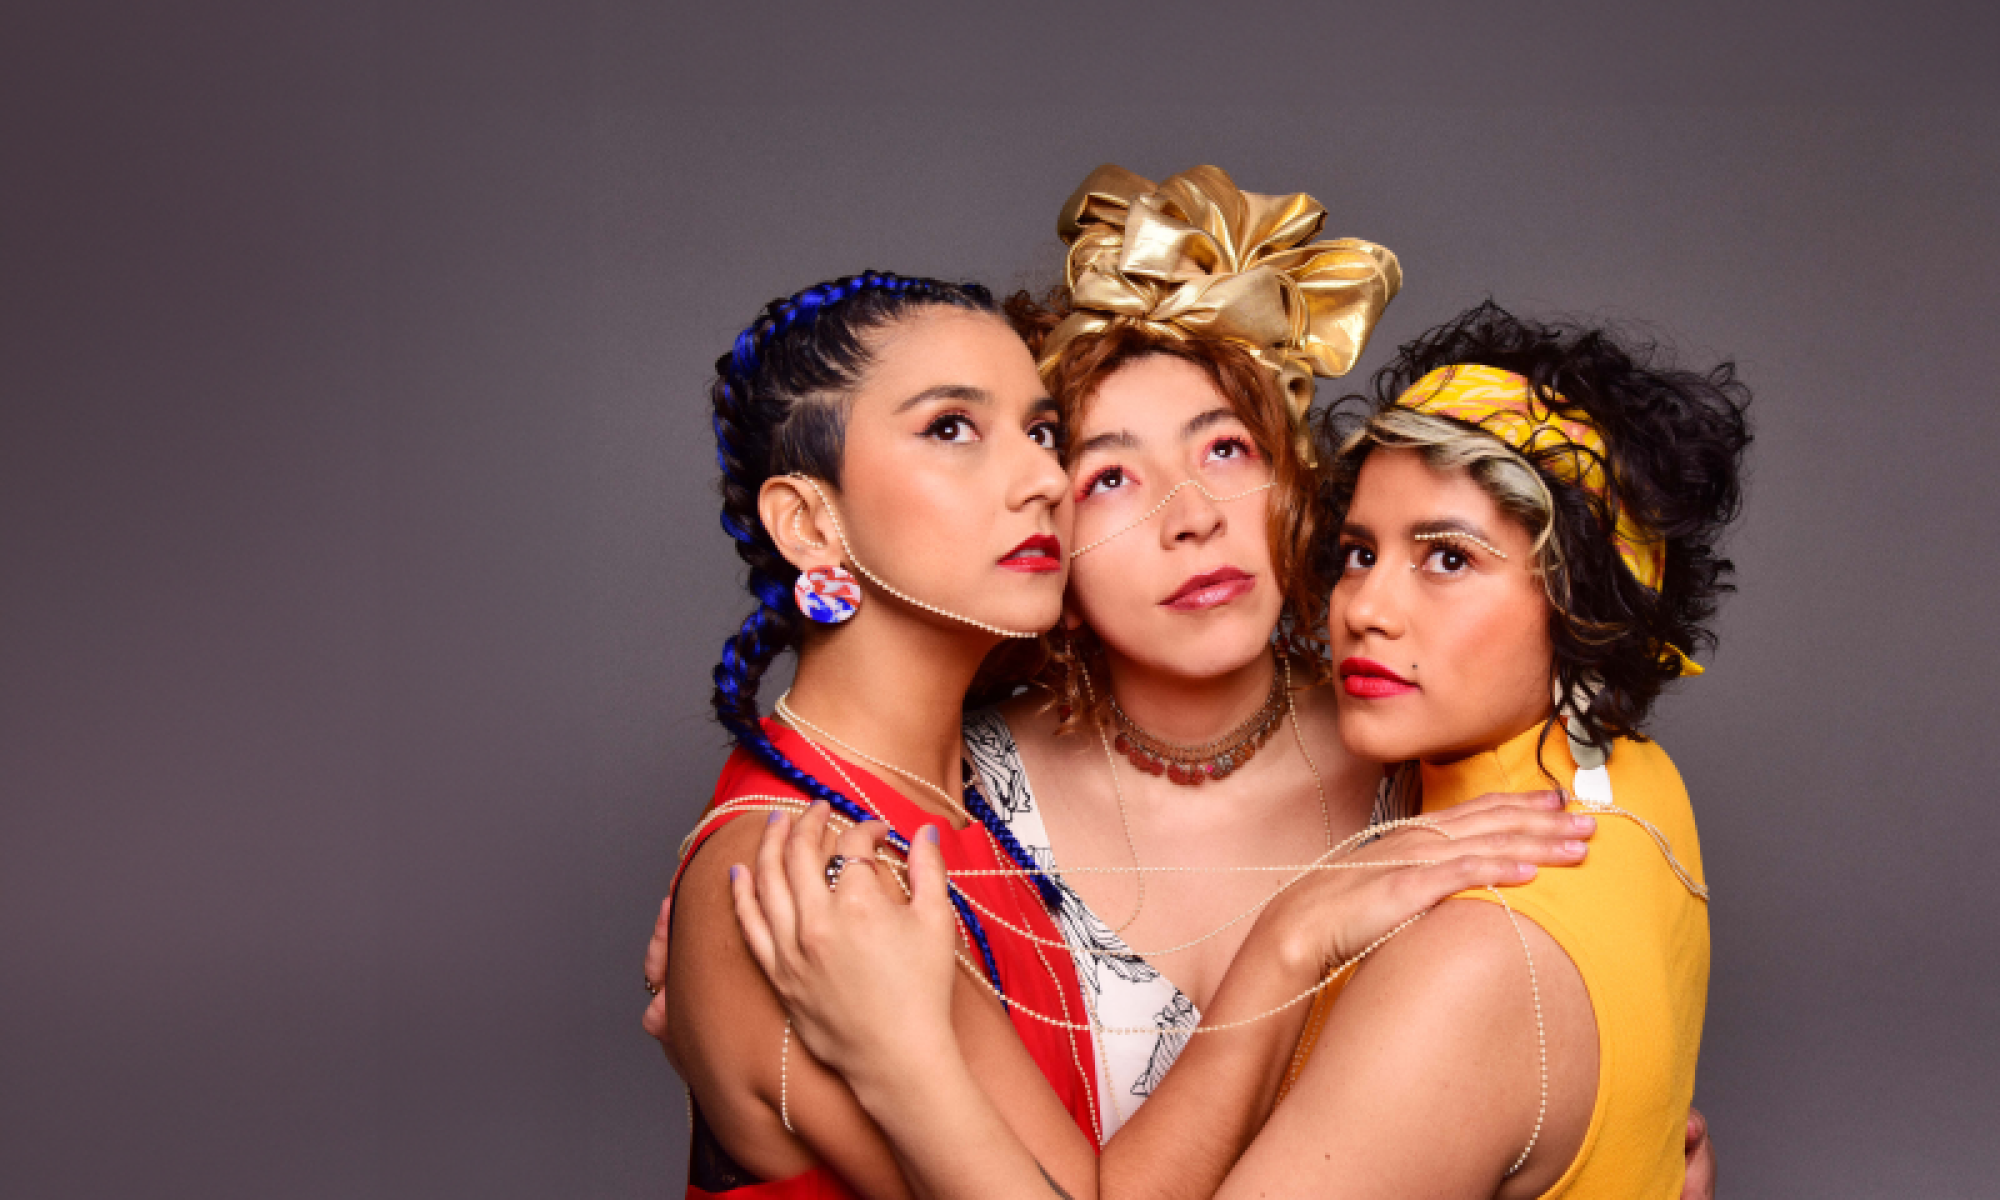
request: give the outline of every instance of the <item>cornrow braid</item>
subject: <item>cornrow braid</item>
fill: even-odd
[[[779,655],[800,645],[804,622],[791,600],[798,572],[780,553],[758,514],[759,491],[767,478],[797,472],[839,486],[847,401],[872,359],[866,335],[922,308],[940,307],[999,314],[987,288],[871,271],[814,285],[768,304],[717,361],[710,391],[722,506],[720,523],[748,568],[746,586],[758,604],[724,645],[713,676],[712,703],[717,719],[734,740],[779,778],[854,822],[875,819],[863,806],[795,764],[772,742],[762,727],[758,696],[762,677]],[[1002,986],[997,965],[979,918],[954,888],[951,898],[996,988]],[[1018,864],[1032,868],[1033,862],[984,800],[980,819]],[[908,839],[893,830],[888,842],[907,853]],[[1057,892],[1038,876],[1034,876],[1046,903]]]

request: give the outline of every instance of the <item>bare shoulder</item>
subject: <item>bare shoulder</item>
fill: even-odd
[[[709,836],[688,862],[675,897],[667,980],[668,1046],[675,1065],[700,1100],[705,1118],[746,1167],[766,1178],[783,1178],[797,1169],[797,1154],[775,1122],[777,1052],[784,1025],[783,1011],[737,929],[728,876],[730,865],[752,863],[766,822],[754,813],[733,819]],[[753,1146],[778,1150],[776,1161],[758,1161]]]
[[[1305,1137],[1311,1129],[1341,1129],[1342,1149],[1381,1165],[1383,1186],[1391,1191],[1416,1183],[1448,1194],[1537,1195],[1558,1180],[1581,1146],[1597,1091],[1597,1031],[1583,979],[1556,941],[1531,921],[1477,899],[1446,900],[1360,965],[1340,995],[1300,1080],[1272,1123],[1288,1115]],[[1536,1148],[1518,1175],[1503,1176],[1533,1137]],[[1540,1048],[1547,1036],[1548,1087],[1544,1111]]]

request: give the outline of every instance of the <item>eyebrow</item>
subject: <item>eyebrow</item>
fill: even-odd
[[[1184,424],[1181,435],[1183,440],[1191,439],[1215,425],[1237,419],[1235,413],[1227,407],[1218,406],[1190,419]]]
[[[1100,450],[1117,449],[1131,451],[1139,449],[1141,443],[1137,437],[1129,431],[1119,430],[1099,434],[1081,443],[1075,450],[1078,457]]]
[[[1411,527],[1410,536],[1415,539],[1431,536],[1459,534],[1484,541],[1492,536],[1475,523],[1457,518],[1444,518],[1419,522]]]
[[[982,406],[992,406],[993,396],[984,389],[969,385],[957,384],[941,384],[926,389],[904,400],[893,412],[898,415],[923,403],[942,400],[952,400]]]
[[[1118,430],[1099,434],[1081,443],[1075,450],[1078,457],[1099,450],[1117,449],[1130,451],[1139,449],[1142,441],[1128,430]],[[1217,424],[1236,419],[1236,414],[1226,407],[1219,406],[1189,419],[1181,429],[1181,440],[1191,439]]]
[[[1410,528],[1409,535],[1413,540],[1444,535],[1461,535],[1484,542],[1491,537],[1481,527],[1472,522],[1456,518],[1438,518],[1417,523]],[[1375,541],[1374,531],[1367,525],[1350,520],[1343,523],[1340,534]]]

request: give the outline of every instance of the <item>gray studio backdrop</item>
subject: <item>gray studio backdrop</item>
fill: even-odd
[[[1489,293],[1518,309],[1643,319],[1697,360],[1733,355],[1757,391],[1755,481],[1713,669],[1667,701],[1658,728],[1696,793],[1714,899],[1714,981],[1698,1102],[1714,1119],[1729,1196],[1986,1196],[2000,1171],[2000,949],[1992,914],[2000,827],[1981,760],[1995,730],[2000,337],[2000,119],[1979,81],[1993,30],[1946,25],[1711,14],[1668,29],[1509,8],[1507,18],[1265,17],[1168,4],[1146,23],[1053,7],[1026,21],[854,10],[801,29],[779,10],[696,16],[653,5],[260,5],[62,6],[10,16],[0,96],[0,974],[0,1193],[12,1197],[662,1196],[679,1193],[686,1142],[680,1087],[640,1030],[639,952],[675,853],[724,753],[705,711],[709,664],[745,605],[712,499],[706,368],[763,300],[816,279],[869,267],[1039,285],[1058,263],[1054,208],[1091,166],[1110,159],[1154,176],[1213,161],[1257,191],[1309,190],[1330,208],[1330,229],[1397,250],[1409,277],[1366,359]]]

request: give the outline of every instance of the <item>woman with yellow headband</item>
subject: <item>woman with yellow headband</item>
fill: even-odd
[[[1715,544],[1740,507],[1747,393],[1728,364],[1703,373],[1672,368],[1654,349],[1626,346],[1605,330],[1525,323],[1488,304],[1419,340],[1376,376],[1377,407],[1334,457],[1335,501],[1344,510],[1330,620],[1343,741],[1359,755],[1396,764],[1401,796],[1428,820],[1493,787],[1559,786],[1601,822],[1587,863],[1511,891],[1450,900],[1317,1001],[1283,1099],[1222,1195],[1389,1194],[1614,1197],[1671,1196],[1680,1187],[1682,1118],[1693,1091],[1708,980],[1708,896],[1689,798],[1667,755],[1640,732],[1664,685],[1697,669],[1686,652],[1713,641],[1708,626],[1732,569]]]

